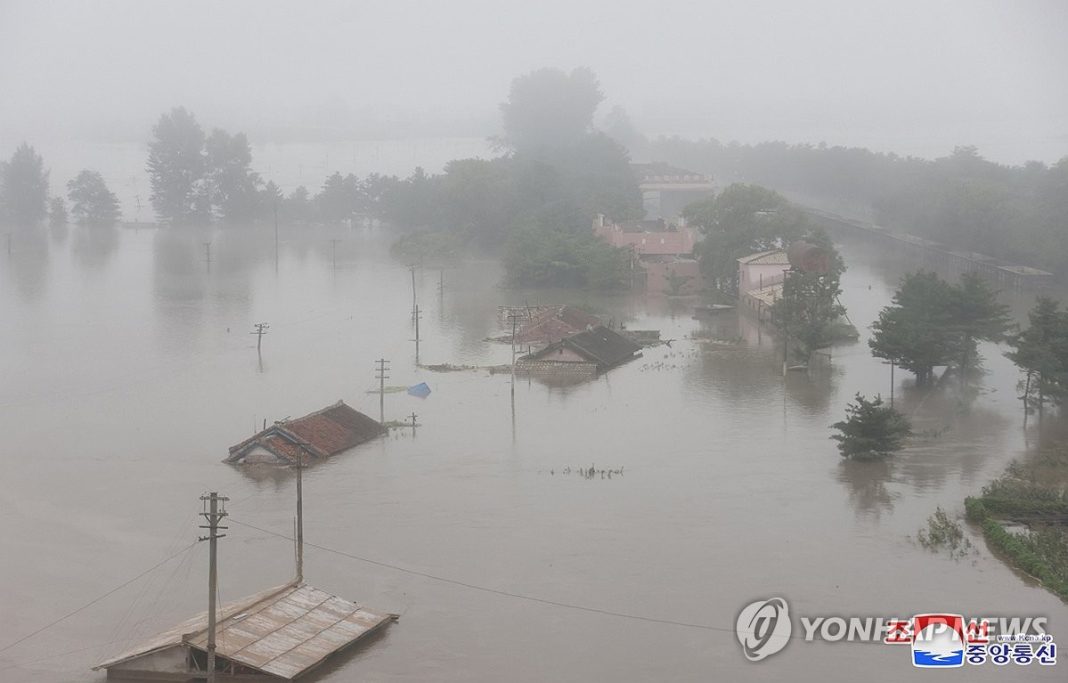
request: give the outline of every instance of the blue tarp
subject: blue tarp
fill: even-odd
[[[409,387],[406,392],[410,395],[422,398],[426,398],[431,392],[431,390],[425,382]]]

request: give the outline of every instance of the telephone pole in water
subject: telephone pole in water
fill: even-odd
[[[269,324],[265,323],[258,323],[253,325],[256,329],[256,331],[249,333],[251,334],[257,335],[257,348],[258,354],[261,350],[262,340],[263,335],[267,333],[267,329],[269,329]]]
[[[384,407],[385,381],[388,377],[387,373],[389,361],[382,359],[376,361],[378,366],[376,376],[380,383],[380,423],[384,423]]]
[[[412,312],[413,320],[417,317],[416,284],[416,265],[412,264],[409,268],[411,274],[412,290],[412,302],[413,300]]]
[[[421,313],[417,304],[414,309],[415,331],[415,357],[416,365],[418,366],[420,362],[420,321]]]
[[[219,522],[228,515],[225,509],[225,503],[230,498],[219,496],[215,491],[205,496],[200,496],[206,511],[200,513],[208,523],[199,528],[209,529],[209,535],[198,540],[209,540],[209,586],[208,609],[207,658],[207,683],[215,683],[216,677],[215,662],[216,640],[216,607],[217,585],[217,540],[226,534],[219,534],[218,530],[225,530],[229,527],[220,526]]]

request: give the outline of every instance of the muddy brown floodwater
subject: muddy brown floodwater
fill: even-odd
[[[730,313],[710,324],[692,319],[693,302],[502,289],[497,265],[478,261],[446,271],[443,295],[434,268],[418,272],[423,362],[486,365],[509,361],[509,347],[482,341],[499,333],[498,304],[574,302],[678,340],[587,384],[559,388],[521,379],[511,400],[510,377],[479,372],[431,373],[414,366],[408,270],[388,257],[387,235],[370,231],[284,235],[279,263],[266,232],[67,231],[15,236],[13,256],[0,255],[0,428],[3,456],[0,648],[145,570],[198,537],[199,495],[214,489],[230,497],[231,529],[219,547],[223,601],[287,581],[293,571],[292,543],[246,524],[286,535],[293,529],[294,483],[291,474],[250,474],[220,463],[228,448],[264,421],[297,416],[340,399],[376,416],[374,359],[391,360],[389,385],[430,384],[431,396],[386,395],[387,420],[418,413],[418,433],[399,431],[305,472],[306,538],[311,543],[391,565],[372,564],[308,547],[305,576],[318,587],[403,616],[384,636],[316,673],[315,681],[902,681],[932,676],[911,666],[907,652],[890,646],[793,642],[781,653],[755,665],[745,661],[733,631],[735,616],[752,599],[783,595],[795,614],[901,616],[936,610],[970,615],[1045,615],[1053,635],[1068,639],[1068,607],[1001,564],[970,531],[979,551],[959,561],[921,548],[911,540],[937,505],[959,515],[964,497],[977,491],[1027,447],[1015,393],[1017,375],[998,349],[988,345],[982,394],[966,409],[952,393],[917,393],[900,372],[897,400],[922,430],[945,431],[882,464],[844,464],[827,436],[853,393],[888,393],[888,368],[871,357],[864,341],[835,348],[831,370],[780,377],[778,352],[767,336]],[[201,544],[153,573],[0,655],[0,680],[25,682],[100,681],[91,664],[205,607],[206,548]],[[907,264],[884,262],[860,246],[846,244],[843,304],[864,335]],[[967,667],[968,680],[1065,680],[1059,666]],[[269,322],[260,365],[251,331],[255,322]],[[592,466],[624,474],[589,479],[565,470]],[[744,342],[712,344],[688,339],[698,331]],[[574,609],[563,604],[648,617],[652,622]],[[332,269],[331,239],[337,238],[337,269]],[[501,591],[490,593],[425,575]],[[213,241],[209,271],[202,242]]]

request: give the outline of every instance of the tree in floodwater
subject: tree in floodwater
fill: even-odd
[[[781,248],[804,234],[808,227],[805,217],[783,197],[773,190],[761,186],[736,183],[728,187],[718,196],[690,204],[681,212],[688,224],[697,227],[705,236],[696,248],[702,270],[709,282],[722,293],[732,297],[738,295],[738,268],[737,259],[758,252]]]
[[[232,135],[221,129],[215,129],[204,143],[207,177],[211,202],[219,217],[230,223],[249,223],[257,217],[260,197],[259,189],[263,182],[258,173],[251,169],[252,154],[250,145],[244,133]]]
[[[1058,405],[1068,393],[1068,312],[1060,310],[1058,302],[1046,297],[1039,297],[1034,307],[1029,313],[1029,326],[1018,333],[1009,337],[1009,344],[1013,350],[1004,354],[1025,373],[1022,397],[1026,414],[1036,411],[1041,418],[1046,404]]]
[[[604,97],[597,76],[587,68],[576,68],[569,73],[553,68],[543,68],[516,78],[512,81],[507,101],[500,105],[503,119],[504,135],[502,142],[520,154],[540,158],[578,143],[592,131],[594,114]]]
[[[858,460],[868,460],[882,458],[899,451],[903,446],[905,439],[911,435],[911,425],[906,417],[891,407],[884,405],[880,395],[870,401],[858,393],[855,400],[846,407],[846,419],[831,426],[840,432],[829,437],[838,442],[838,449],[843,457]]]
[[[49,202],[48,218],[49,220],[49,227],[55,229],[60,229],[67,225],[69,218],[66,203],[62,197],[53,197]]]
[[[116,223],[120,215],[119,203],[116,196],[109,190],[99,171],[83,170],[67,184],[69,198],[71,202],[71,214],[78,223],[94,227],[110,227]]]
[[[954,331],[957,335],[958,353],[957,365],[962,383],[966,382],[968,375],[976,369],[980,360],[977,348],[979,341],[1001,341],[1010,326],[1010,319],[1008,306],[998,302],[998,293],[987,285],[986,281],[977,273],[965,273],[954,290],[952,305],[952,316],[954,320]]]
[[[8,162],[0,164],[0,214],[17,226],[34,226],[45,218],[48,190],[49,172],[44,169],[42,158],[33,147],[24,142],[15,151]]]
[[[151,202],[160,219],[171,224],[190,224],[210,221],[211,205],[210,193],[206,178],[207,160],[204,152],[205,136],[194,116],[183,107],[178,107],[162,115],[153,129],[153,138],[149,145],[149,154],[147,166],[151,187]]]
[[[830,255],[830,269],[825,273],[791,270],[785,276],[782,295],[770,308],[771,321],[782,333],[801,343],[792,347],[799,358],[807,358],[809,354],[817,349],[825,347],[844,336],[842,328],[838,325],[845,313],[845,308],[839,302],[841,274],[845,271],[844,261],[825,232],[817,230],[804,235],[804,241],[826,250]],[[850,338],[854,334],[850,325],[848,334]]]
[[[919,271],[906,276],[897,292],[893,296],[892,305],[885,307],[872,327],[874,334],[869,341],[873,356],[888,360],[915,374],[918,384],[923,385],[930,381],[935,366],[946,365],[958,356],[959,346],[953,327],[955,321],[953,313],[955,298],[954,288],[932,272]]]

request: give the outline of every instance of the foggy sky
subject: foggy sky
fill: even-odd
[[[497,108],[514,76],[544,66],[589,66],[598,74],[607,97],[601,116],[614,104],[623,104],[642,132],[754,142],[766,139],[856,145],[934,157],[960,144],[975,144],[990,159],[1016,163],[1035,157],[1049,162],[1068,154],[1068,2],[1027,0],[935,2],[931,0],[780,2],[634,2],[483,1],[409,2],[43,2],[0,1],[0,151],[5,154],[22,139],[144,140],[158,114],[179,103],[192,109],[206,127],[221,126],[260,138],[326,129],[355,138],[421,135],[484,136],[497,132]]]

